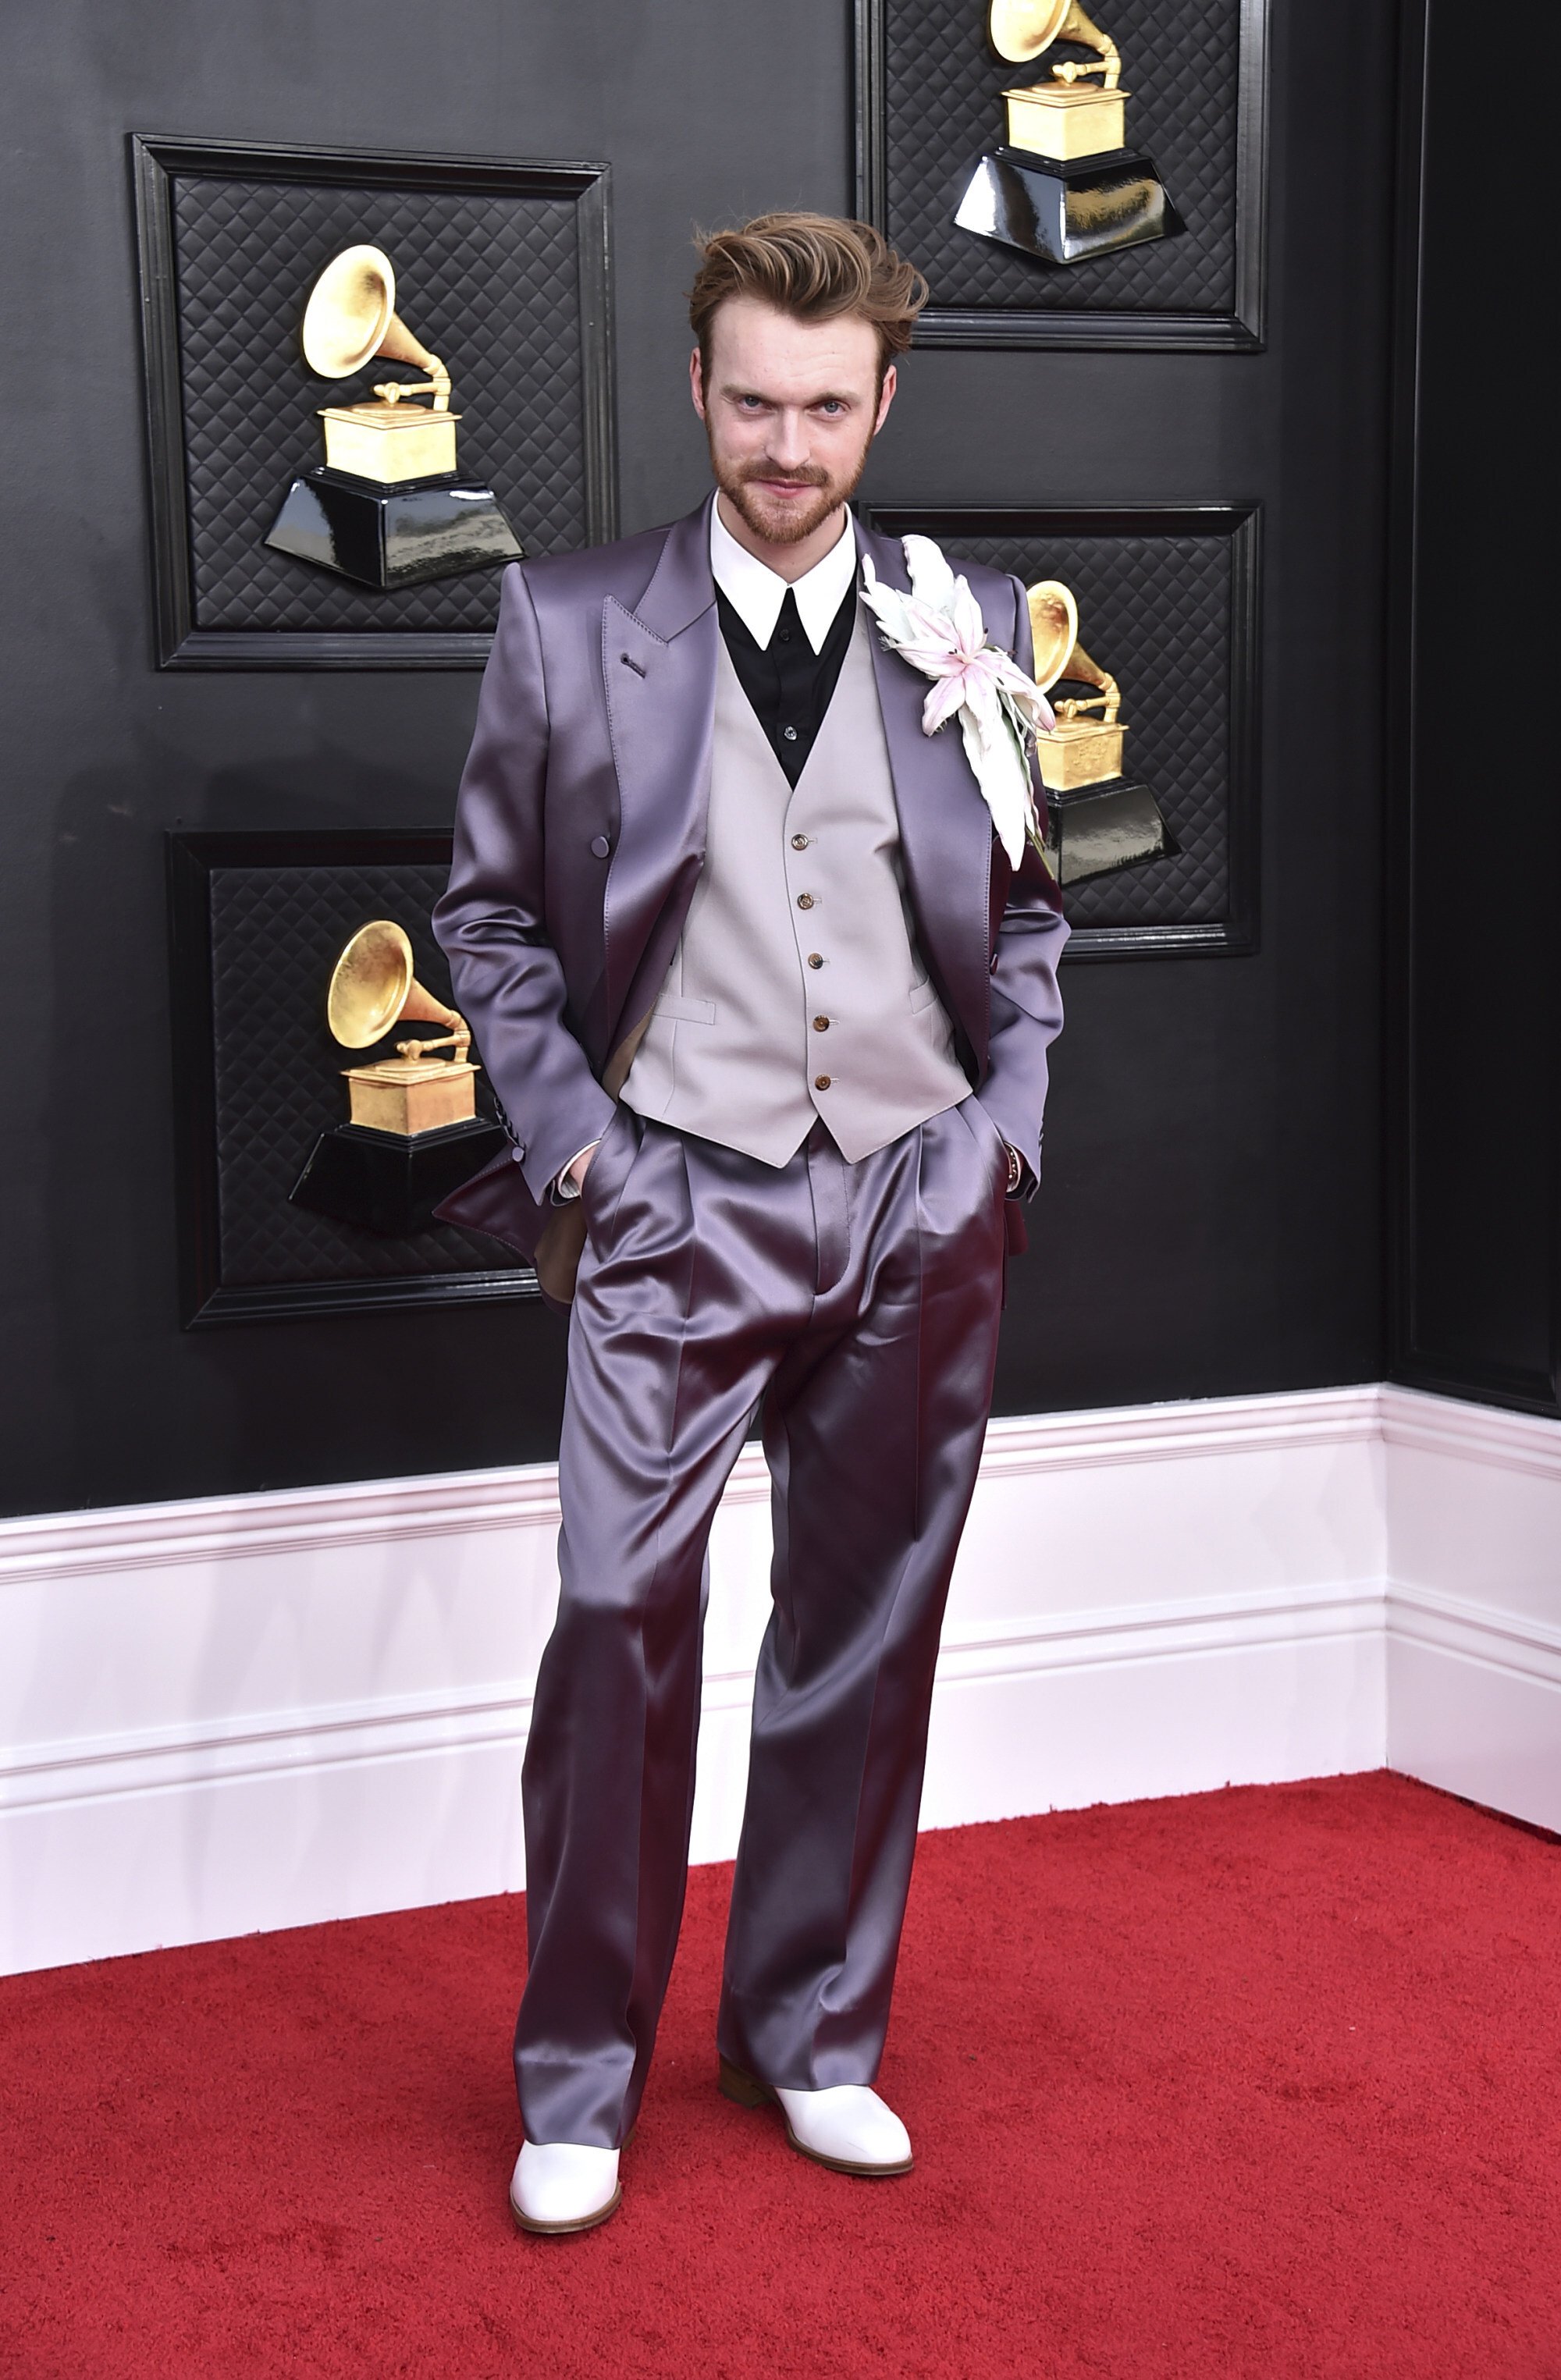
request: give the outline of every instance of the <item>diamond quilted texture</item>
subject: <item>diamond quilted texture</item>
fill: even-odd
[[[1007,66],[989,47],[984,0],[884,0],[887,236],[927,273],[935,308],[1230,314],[1235,307],[1235,230],[1239,0],[1200,0],[1172,10],[1149,0],[1116,0],[1097,14],[1123,55],[1128,145],[1149,152],[1187,226],[1184,235],[1067,268],[1047,268],[957,228],[953,217],[977,158],[1006,138],[1002,90],[1015,82],[1043,79],[1053,54],[1031,67]],[[1056,58],[1087,55],[1073,44],[1057,44]]]
[[[440,998],[449,999],[449,971],[429,929],[430,912],[445,885],[445,867],[414,865],[217,867],[211,877],[213,1030],[221,1281],[226,1288],[496,1270],[521,1263],[495,1243],[441,1225],[405,1241],[383,1239],[288,1204],[288,1194],[319,1132],[348,1118],[343,1066],[393,1050],[394,1036],[373,1052],[344,1052],[326,1028],[323,1000],[332,967],[349,934],[376,916],[399,922],[411,939],[419,979]]]
[[[195,624],[201,629],[484,631],[497,619],[497,569],[396,590],[370,590],[266,549],[262,542],[292,477],[323,459],[319,406],[368,395],[373,378],[418,376],[409,367],[378,364],[343,383],[311,376],[298,347],[303,302],[317,273],[344,246],[367,239],[385,249],[396,269],[398,313],[453,372],[460,472],[491,484],[528,554],[574,548],[586,541],[585,458],[575,206],[566,197],[348,188],[198,176],[177,176],[172,189]]]
[[[1080,927],[1171,926],[1221,922],[1229,912],[1228,846],[1233,546],[1226,536],[1046,533],[1018,537],[949,537],[948,551],[1017,576],[1027,586],[1044,577],[1061,579],[1077,596],[1082,647],[1121,686],[1128,774],[1148,784],[1159,802],[1178,851],[1140,868],[1068,889],[1064,905],[1070,923]]]

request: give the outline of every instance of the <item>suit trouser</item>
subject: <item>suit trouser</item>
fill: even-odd
[[[992,1390],[1002,1290],[1006,1160],[995,1128],[972,1099],[852,1165],[822,1127],[783,1170],[618,1111],[586,1177],[588,1237],[572,1317],[560,1463],[560,1606],[540,1670],[524,1776],[530,1966],[514,2052],[527,2138],[616,2146],[635,2121],[682,1912],[694,1780],[708,1533],[760,1395],[774,1502],[773,1612],[758,1662],[748,1793],[731,1903],[718,2031],[721,2054],[773,2084],[807,2089],[873,2081],[882,2051],[915,1844],[934,1663],[951,1570],[976,1476]]]

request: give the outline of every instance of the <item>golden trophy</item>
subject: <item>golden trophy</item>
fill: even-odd
[[[955,216],[958,225],[1053,265],[1067,265],[1166,237],[1185,228],[1150,157],[1127,147],[1125,103],[1129,94],[1120,87],[1121,59],[1115,44],[1075,0],[990,0],[989,32],[993,47],[1008,63],[1031,63],[1060,42],[1089,55],[1053,61],[1047,79],[1006,90],[1007,143],[981,158]]]
[[[378,248],[361,243],[343,250],[323,270],[310,294],[301,326],[302,354],[311,371],[327,380],[348,379],[377,358],[411,364],[427,374],[421,382],[390,379],[373,385],[373,399],[322,407],[325,462],[293,481],[265,543],[274,549],[377,588],[398,588],[520,557],[522,551],[491,488],[456,476],[457,414],[450,409],[451,378],[444,364],[409,332],[395,310],[396,279],[389,257]]]
[[[1034,648],[1033,677],[1044,692],[1066,685],[1080,691],[1054,700],[1055,730],[1037,738],[1037,759],[1048,797],[1048,848],[1060,883],[1067,886],[1164,855],[1172,850],[1163,816],[1150,789],[1124,777],[1123,754],[1127,725],[1120,719],[1120,693],[1116,679],[1092,661],[1079,642],[1075,596],[1060,582],[1046,579],[1026,590]]]
[[[417,982],[409,938],[396,923],[380,918],[353,934],[335,963],[327,990],[326,1016],[333,1036],[345,1048],[368,1050],[408,1022],[433,1022],[451,1028],[441,1035],[396,1041],[395,1054],[343,1069],[348,1087],[349,1121],[320,1135],[290,1196],[293,1203],[381,1233],[401,1237],[427,1227],[439,1202],[497,1153],[506,1137],[500,1125],[475,1113],[476,1066],[470,1061],[470,1031],[463,1018]]]

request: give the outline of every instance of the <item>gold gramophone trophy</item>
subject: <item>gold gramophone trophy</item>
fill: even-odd
[[[327,1022],[335,1039],[347,1049],[369,1050],[408,1022],[433,1022],[451,1028],[439,1036],[396,1041],[395,1054],[343,1069],[349,1091],[349,1122],[321,1134],[290,1196],[293,1203],[384,1235],[404,1236],[428,1227],[437,1204],[498,1152],[506,1138],[500,1124],[475,1114],[476,1067],[470,1060],[470,1032],[464,1019],[417,982],[409,940],[400,926],[381,918],[358,930],[344,948],[332,973],[326,998]]]
[[[1119,83],[1121,59],[1115,44],[1074,0],[990,0],[989,32],[994,50],[1009,63],[1030,63],[1060,42],[1088,55],[1054,61],[1047,79],[1006,89],[1007,142],[981,158],[955,215],[958,225],[1052,265],[1068,265],[1165,237],[1185,228],[1150,157],[1126,146],[1125,92]]]
[[[398,588],[520,557],[522,551],[491,488],[456,475],[457,414],[450,409],[451,379],[445,366],[409,332],[395,311],[396,280],[389,257],[366,243],[345,249],[327,265],[311,289],[302,322],[301,346],[309,369],[326,380],[347,379],[378,358],[412,364],[428,375],[421,381],[388,380],[374,385],[373,399],[323,407],[324,464],[294,480],[265,542],[270,547],[378,589]]]
[[[1079,642],[1077,603],[1068,588],[1050,579],[1030,587],[1027,597],[1034,647],[1033,676],[1043,691],[1067,685],[1081,691],[1055,700],[1055,724],[1051,735],[1037,737],[1037,758],[1048,798],[1048,845],[1059,882],[1066,886],[1164,855],[1172,848],[1162,814],[1150,789],[1123,776],[1123,750],[1127,726],[1119,718],[1120,694],[1116,680],[1093,662]]]

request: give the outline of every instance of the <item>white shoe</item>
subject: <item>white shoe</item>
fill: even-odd
[[[554,2234],[584,2231],[606,2220],[620,2204],[622,2192],[618,2183],[619,2151],[569,2143],[534,2144],[528,2142],[521,2149],[512,2177],[509,2192],[510,2208],[517,2225],[532,2233]]]
[[[800,2152],[834,2170],[864,2178],[900,2175],[912,2170],[912,2151],[906,2127],[872,2089],[859,2085],[844,2085],[811,2092],[769,2086],[721,2059],[719,2086],[725,2095],[746,2107],[777,2103],[785,2117],[788,2140]]]

